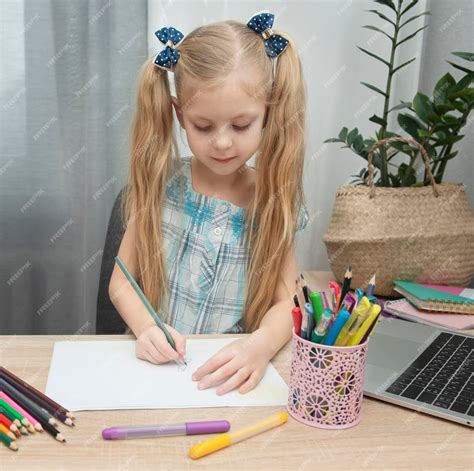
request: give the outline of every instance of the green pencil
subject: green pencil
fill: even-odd
[[[128,270],[122,259],[118,255],[114,258],[122,271],[131,284],[135,291],[138,295],[157,325],[163,332],[168,342],[175,351],[176,351],[175,343],[162,320],[158,316],[143,292],[133,277]],[[175,360],[175,362],[181,365],[187,366],[186,360],[180,361]]]
[[[31,425],[28,419],[26,418],[9,404],[5,401],[2,399],[0,399],[0,406],[4,409],[6,410],[18,420],[19,420],[21,424],[27,427]]]

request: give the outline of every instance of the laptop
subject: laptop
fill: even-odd
[[[370,338],[364,387],[364,395],[463,424],[474,428],[474,337],[456,332],[394,318],[383,317]]]

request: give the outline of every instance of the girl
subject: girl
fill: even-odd
[[[291,39],[271,30],[273,15],[262,12],[245,24],[233,20],[198,27],[185,38],[175,28],[163,28],[155,34],[167,46],[157,56],[144,64],[138,83],[137,108],[132,127],[130,177],[124,192],[123,218],[127,227],[118,253],[168,328],[176,344],[178,354],[173,350],[118,267],[114,267],[108,291],[115,307],[137,338],[135,355],[158,365],[185,355],[185,333],[251,333],[222,349],[192,374],[200,389],[218,385],[217,395],[237,388],[243,394],[255,387],[263,376],[269,361],[291,337],[292,324],[291,311],[297,273],[294,245],[295,233],[306,226],[308,218],[302,190],[302,178],[305,147],[304,125],[306,92],[297,51]],[[186,137],[193,156],[180,158],[173,130],[173,108]],[[168,72],[174,72],[176,96],[171,96]],[[245,165],[255,153],[256,168]]]

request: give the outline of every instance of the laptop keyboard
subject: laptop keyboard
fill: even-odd
[[[408,367],[385,391],[390,393],[448,410],[474,416],[474,338],[442,332]]]

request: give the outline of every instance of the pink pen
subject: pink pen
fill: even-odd
[[[4,400],[12,407],[16,410],[27,419],[30,423],[32,427],[27,427],[29,431],[34,433],[37,431],[43,432],[43,429],[40,423],[25,410],[12,399],[3,391],[0,391],[0,398]]]
[[[341,292],[339,284],[336,282],[333,281],[329,282],[329,287],[331,294],[333,306],[332,309],[334,313],[337,313],[337,308],[339,301],[339,297]]]
[[[230,429],[230,422],[223,420],[221,421],[213,421],[191,422],[176,424],[129,426],[105,428],[102,432],[103,439],[110,440],[160,436],[206,434],[226,432]]]

